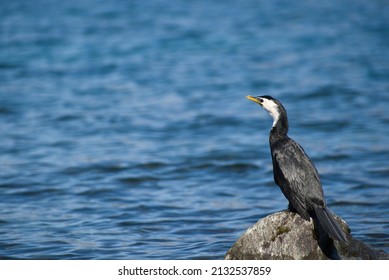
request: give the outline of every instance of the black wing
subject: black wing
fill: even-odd
[[[301,146],[292,139],[288,138],[280,143],[275,143],[272,151],[273,167],[275,180],[288,200],[291,205],[304,219],[309,220],[309,213],[313,211],[315,206],[324,206],[324,202],[323,193],[318,173],[313,164]]]

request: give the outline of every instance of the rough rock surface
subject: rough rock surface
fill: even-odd
[[[239,260],[250,259],[273,260],[298,259],[313,259],[320,260],[328,259],[323,253],[317,242],[312,221],[306,221],[297,214],[287,211],[284,211],[272,214],[260,220],[246,231],[227,252],[225,256],[225,260]],[[355,239],[351,236],[349,227],[340,217],[334,216],[344,231],[348,233],[349,243],[344,245],[334,240],[334,244],[338,254],[341,259],[389,259],[389,255],[382,251],[374,250],[363,242]]]

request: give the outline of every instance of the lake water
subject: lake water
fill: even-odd
[[[355,237],[378,249],[389,251],[389,6],[386,1],[273,1],[161,1],[74,1],[16,1],[0,1],[0,259],[220,259],[243,232],[260,218],[286,208],[287,202],[273,180],[268,136],[272,121],[265,111],[246,99],[246,95],[272,95],[283,102],[289,114],[290,135],[304,147],[320,172],[328,206],[349,224]]]

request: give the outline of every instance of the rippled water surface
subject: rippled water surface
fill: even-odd
[[[290,121],[290,136],[302,144],[315,163],[321,175],[328,204],[331,209],[347,221],[356,237],[376,248],[389,251],[389,50],[388,5],[386,1],[277,1],[90,1],[16,1],[0,1],[0,258],[33,259],[220,259],[239,236],[252,224],[264,216],[286,208],[287,202],[273,181],[268,139],[271,119],[262,109],[246,99],[245,95],[272,95],[280,99],[288,110]]]

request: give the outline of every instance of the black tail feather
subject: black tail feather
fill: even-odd
[[[320,224],[324,230],[331,238],[340,242],[344,242],[347,243],[348,241],[346,234],[343,231],[328,208],[319,207],[315,207],[315,210],[316,216]]]

